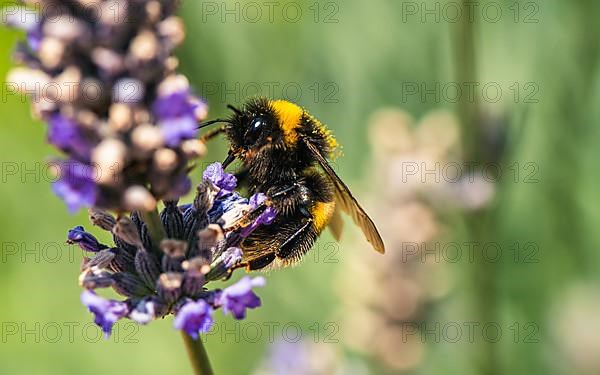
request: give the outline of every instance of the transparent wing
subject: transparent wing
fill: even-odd
[[[328,162],[314,145],[305,140],[304,143],[327,175],[334,184],[336,192],[335,191],[336,202],[342,210],[352,217],[354,223],[360,227],[364,234],[367,240],[377,252],[384,254],[385,250],[384,243],[375,225],[364,210],[353,196],[349,189],[332,168]]]
[[[328,227],[330,230],[335,240],[339,242],[340,241],[343,230],[343,220],[340,212],[339,205],[336,205],[332,216],[328,225]]]

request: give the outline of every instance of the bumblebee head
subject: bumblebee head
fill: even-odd
[[[297,130],[301,125],[301,121],[304,114],[303,109],[297,105],[283,100],[270,100],[263,97],[259,97],[246,102],[241,109],[230,107],[234,112],[227,122],[225,129],[231,148],[230,155],[226,161],[231,162],[234,158],[238,158],[245,162],[249,161],[257,155],[268,153],[273,150],[284,150],[288,151],[296,148],[299,138]]]

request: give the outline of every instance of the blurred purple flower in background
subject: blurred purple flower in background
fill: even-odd
[[[30,95],[34,114],[48,124],[48,142],[66,154],[68,160],[80,163],[94,170],[93,178],[84,179],[80,174],[63,177],[53,189],[66,203],[71,213],[82,207],[98,206],[107,209],[129,210],[142,200],[129,199],[146,195],[158,199],[175,199],[187,193],[192,185],[186,180],[190,162],[205,153],[205,147],[198,137],[197,123],[207,116],[206,104],[192,94],[187,79],[176,73],[178,62],[172,51],[186,39],[183,22],[174,15],[180,1],[123,0],[118,2],[54,1],[48,6],[7,11],[3,18],[8,26],[19,28],[26,32],[27,40],[20,43],[15,52],[15,59],[23,65],[10,71],[7,81],[11,88]],[[132,187],[137,194],[127,194]],[[150,200],[143,201],[149,208]]]
[[[98,188],[93,178],[94,171],[90,166],[71,160],[63,160],[56,164],[60,170],[59,179],[53,185],[53,192],[63,199],[71,213],[77,212],[78,208],[92,206],[96,201],[98,192]]]
[[[196,138],[198,131],[198,121],[195,114],[195,109],[197,105],[190,101],[190,94],[186,91],[182,91],[163,96],[159,96],[154,103],[153,110],[154,114],[158,121],[158,125],[161,130],[167,146],[172,147],[177,147],[183,140]]]

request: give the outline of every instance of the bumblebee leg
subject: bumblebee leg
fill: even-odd
[[[313,229],[312,224],[313,220],[311,218],[302,222],[302,225],[283,242],[276,253],[277,257],[286,260],[289,258],[296,260],[309,250],[312,246],[317,236],[315,231]]]
[[[270,195],[271,198],[277,198],[286,195],[298,187],[299,185],[298,183],[294,183],[294,184],[280,190]]]
[[[205,133],[200,139],[201,141],[206,143],[208,141],[214,138],[225,131],[225,126],[221,126],[219,127],[211,130]]]
[[[269,252],[257,258],[239,264],[233,267],[228,273],[232,274],[234,270],[241,268],[246,268],[247,271],[259,270],[269,265],[275,260],[276,256],[276,252]]]
[[[269,252],[258,257],[237,265],[235,269],[245,267],[247,271],[259,270],[271,264],[276,259],[282,259],[285,264],[291,264],[298,260],[311,248],[315,241],[317,236],[316,232],[312,229],[312,219],[310,219],[302,222],[300,227],[283,242],[277,251],[273,252]]]
[[[248,261],[246,267],[247,271],[259,270],[267,266],[272,263],[275,259],[277,255],[273,252],[264,255],[258,258]]]
[[[296,185],[296,184],[284,188],[270,196],[263,202],[256,207],[251,211],[248,212],[237,220],[234,224],[229,226],[228,229],[236,230],[246,226],[256,219],[259,215],[263,213],[266,208],[273,205],[273,198],[277,199],[277,198],[287,194],[291,191],[295,189]]]

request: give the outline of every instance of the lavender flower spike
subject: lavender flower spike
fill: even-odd
[[[245,318],[246,314],[246,309],[259,307],[261,304],[261,300],[252,290],[253,287],[260,287],[264,286],[266,282],[263,277],[258,277],[252,278],[246,276],[233,285],[224,289],[220,295],[216,298],[216,305],[221,305],[225,314],[231,312],[235,319],[240,320]]]
[[[83,297],[87,306],[94,312],[100,325],[107,327],[123,316],[142,325],[171,314],[175,315],[174,326],[194,337],[211,329],[213,310],[223,307],[225,314],[230,312],[237,320],[246,316],[246,309],[258,307],[261,303],[251,288],[264,285],[264,278],[246,278],[224,290],[213,288],[210,282],[230,277],[236,269],[242,268],[243,252],[239,247],[241,232],[247,228],[220,224],[227,221],[226,215],[234,217],[265,202],[265,195],[254,195],[250,201],[235,192],[228,193],[222,198],[214,198],[215,189],[212,183],[205,181],[197,187],[193,205],[178,205],[177,201],[165,202],[165,207],[159,216],[167,237],[154,244],[155,239],[149,236],[147,222],[136,212],[116,218],[104,210],[94,209],[91,214],[92,222],[113,235],[114,243],[107,246],[99,243],[97,239],[80,226],[69,231],[67,242],[80,246],[91,254],[86,255],[79,279],[80,285],[89,290],[94,289],[112,287],[114,291],[125,298],[122,302],[106,301],[87,291]],[[215,165],[214,169],[205,174],[212,180],[228,188],[233,185],[221,184],[227,177],[220,166]],[[253,228],[269,221],[269,217],[260,215],[259,219],[252,221]]]
[[[128,308],[126,303],[112,300],[105,299],[97,295],[93,291],[86,290],[81,295],[81,301],[95,316],[95,323],[100,326],[105,334],[105,339],[109,338],[112,330],[112,326],[120,319],[124,317],[128,314]]]
[[[189,336],[196,340],[198,339],[199,333],[205,333],[209,331],[212,326],[213,322],[212,314],[214,310],[203,300],[194,301],[189,299],[178,311],[173,323],[176,329],[185,331]]]
[[[76,226],[76,227],[68,231],[67,244],[76,244],[85,251],[92,252],[98,252],[101,250],[108,248],[108,246],[102,244],[91,234],[85,231],[84,226]]]

